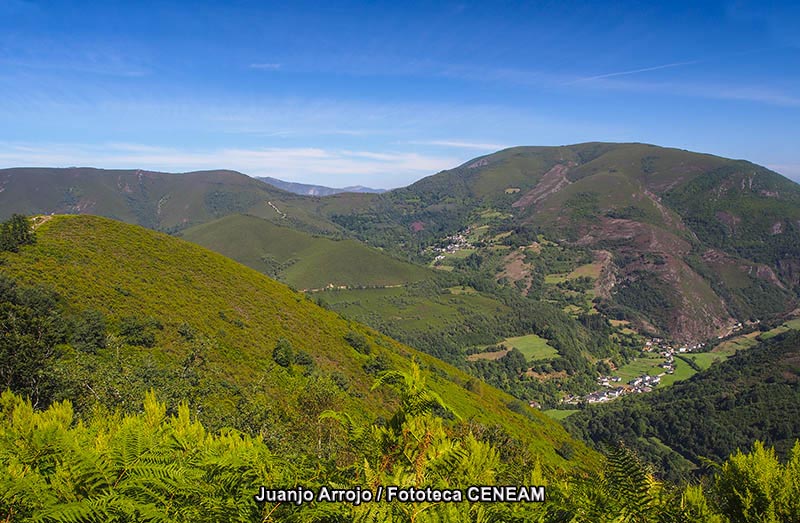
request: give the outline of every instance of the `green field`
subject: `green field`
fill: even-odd
[[[708,352],[704,353],[694,353],[686,354],[683,356],[695,363],[704,370],[710,367],[712,364],[724,361],[728,358],[728,354],[721,352]]]
[[[556,349],[549,345],[546,339],[540,337],[534,334],[530,334],[524,336],[508,338],[501,343],[508,347],[515,348],[521,352],[529,361],[544,360],[558,357],[558,353]]]
[[[568,275],[566,279],[572,279],[580,277],[588,277],[596,279],[599,278],[601,272],[602,266],[598,263],[592,263],[579,266]]]
[[[547,284],[551,284],[554,285],[563,282],[567,280],[567,274],[549,274],[545,276],[544,282]]]
[[[664,362],[664,358],[657,356],[649,356],[647,357],[641,357],[621,367],[612,374],[622,377],[623,381],[626,382],[636,377],[646,374],[656,376],[666,371],[658,365]],[[661,378],[660,387],[668,386],[677,381],[689,378],[697,372],[677,356],[674,360],[675,370],[674,374],[664,374]],[[714,358],[710,355],[706,357],[697,354],[693,356],[699,356],[698,365],[705,369],[704,365],[709,365]],[[715,355],[720,358],[723,356]]]
[[[659,356],[654,357],[641,357],[621,367],[612,374],[619,376],[626,382],[643,374],[656,375],[663,373],[664,369],[658,366],[664,362],[664,358]]]
[[[473,288],[469,286],[456,286],[448,288],[451,294],[459,295],[460,294],[477,294],[477,291]]]
[[[667,387],[678,381],[684,380],[690,378],[697,372],[684,361],[678,358],[675,358],[675,370],[674,374],[667,374],[661,377],[661,381],[659,387]]]
[[[755,339],[758,335],[757,331],[746,335],[727,340],[714,347],[711,352],[715,354],[723,354],[727,356],[731,356],[740,350],[745,350],[757,345],[758,341]]]

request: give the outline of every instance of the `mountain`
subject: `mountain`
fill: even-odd
[[[332,188],[324,186],[285,181],[270,177],[258,177],[258,179],[264,182],[282,190],[301,195],[318,196],[329,196],[335,194],[346,192],[355,193],[372,193],[379,194],[387,191],[384,189],[377,189],[361,186],[350,186],[342,188]]]
[[[400,286],[404,284],[431,278],[433,274],[430,269],[399,260],[355,240],[333,240],[275,224],[254,216],[232,215],[184,230],[180,233],[181,237],[232,258],[250,267],[298,288],[305,289]]]
[[[184,401],[208,427],[230,426],[266,437],[277,450],[319,449],[320,444],[336,446],[328,424],[318,417],[324,409],[340,410],[365,423],[389,414],[396,402],[388,390],[371,388],[380,370],[409,370],[412,358],[425,370],[430,388],[444,399],[462,421],[497,429],[553,466],[569,466],[561,455],[592,461],[594,454],[566,434],[561,427],[513,398],[473,379],[454,368],[312,303],[307,297],[251,269],[194,244],[160,233],[105,218],[89,216],[47,216],[37,219],[36,244],[22,247],[18,253],[0,253],[0,315],[12,314],[15,327],[2,324],[32,350],[15,351],[11,362],[7,351],[0,351],[0,368],[4,381],[45,402],[70,398],[79,414],[100,407],[139,410],[146,391],[153,387],[172,413]],[[30,314],[42,316],[31,320],[36,337],[17,331]],[[18,375],[28,357],[42,359],[28,372]]]
[[[590,143],[559,147],[516,147],[488,155],[363,202],[346,213],[335,195],[319,208],[321,213],[369,244],[424,256],[425,249],[462,230],[484,228],[480,254],[497,263],[505,279],[530,290],[540,269],[536,254],[542,239],[557,243],[562,249],[587,252],[596,264],[594,294],[598,307],[615,319],[633,321],[640,330],[688,342],[724,335],[738,322],[762,319],[795,308],[800,284],[800,186],[774,172],[749,162],[643,144]],[[524,252],[500,254],[499,247],[523,248]]]
[[[13,168],[0,170],[0,218],[5,219],[13,213],[32,214],[66,213],[100,215],[160,230],[176,230],[231,214],[245,212],[271,220],[288,223],[299,229],[325,233],[336,233],[337,227],[300,209],[293,210],[293,206],[301,197],[285,192],[238,172],[226,170],[202,171],[175,174],[138,170],[110,170],[87,168]]]
[[[481,256],[469,263],[481,272],[535,300],[558,301],[567,311],[602,312],[612,319],[629,322],[640,332],[691,343],[727,334],[737,324],[777,317],[797,305],[800,282],[800,185],[750,162],[643,144],[589,143],[558,147],[515,147],[484,156],[384,194],[342,193],[324,197],[295,195],[230,170],[180,174],[84,169],[7,169],[0,172],[0,207],[4,218],[13,213],[61,212],[97,214],[172,232],[234,214],[249,214],[289,228],[339,239],[354,238],[402,258],[450,269],[454,259],[437,259],[436,247],[449,245],[451,238],[470,229],[471,247],[461,253]],[[564,286],[584,286],[581,274],[591,279],[590,288],[577,291]]]

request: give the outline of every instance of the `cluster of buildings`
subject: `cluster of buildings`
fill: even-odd
[[[445,258],[447,254],[452,254],[460,250],[474,247],[467,241],[467,236],[471,231],[469,227],[467,229],[446,237],[442,243],[446,243],[445,247],[433,247],[432,250],[437,253],[434,259],[437,261]]]
[[[626,384],[621,384],[622,380],[619,376],[601,376],[597,378],[597,384],[606,389],[595,391],[582,397],[580,396],[570,395],[563,399],[563,403],[571,404],[588,403],[600,403],[610,401],[626,394],[649,392],[659,384],[662,376],[675,373],[675,354],[690,353],[702,349],[706,343],[698,343],[675,346],[661,338],[652,338],[646,342],[643,352],[656,352],[665,359],[659,366],[665,371],[657,375],[644,374],[631,380]]]
[[[665,357],[669,354],[674,354],[675,352],[682,353],[697,351],[703,348],[706,344],[701,342],[692,344],[688,344],[678,347],[676,347],[661,338],[652,338],[646,342],[644,347],[642,350],[645,352],[659,352],[659,354]]]

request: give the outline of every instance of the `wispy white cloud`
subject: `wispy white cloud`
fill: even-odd
[[[703,63],[707,60],[694,60],[677,62],[636,69],[632,69],[596,75],[583,75],[511,68],[480,68],[472,66],[446,66],[434,74],[440,76],[458,78],[470,81],[495,83],[550,90],[576,89],[602,91],[600,90],[675,95],[689,97],[723,100],[731,100],[789,107],[800,106],[800,96],[784,92],[768,86],[734,84],[730,85],[722,85],[711,82],[707,83],[679,81],[637,81],[621,77],[631,76],[647,72],[662,70]]]
[[[685,61],[681,62],[677,62],[630,70],[609,73],[581,78],[566,83],[568,84],[572,84],[597,80],[614,77],[638,74],[648,72],[678,67],[700,63],[700,61]]]
[[[476,150],[481,151],[496,151],[512,147],[511,145],[493,143],[477,142],[473,142],[454,140],[428,140],[424,141],[409,141],[408,144],[413,145],[435,146],[442,147],[447,147]]]
[[[710,99],[739,101],[787,107],[800,107],[800,96],[780,91],[770,87],[727,84],[668,82],[635,82],[624,80],[612,80],[604,79],[588,83],[597,88],[630,92],[637,92],[703,98]]]
[[[379,187],[402,186],[410,181],[458,164],[462,160],[456,157],[423,155],[403,152],[381,152],[311,148],[223,148],[211,151],[158,147],[141,144],[120,143],[100,145],[70,144],[32,144],[0,143],[0,165],[7,167],[18,166],[51,166],[55,167],[84,166],[111,168],[143,168],[161,171],[182,172],[196,170],[222,168],[238,170],[253,176],[270,176],[290,180],[313,180],[318,183],[342,184],[372,184]]]
[[[279,70],[283,65],[279,63],[252,63],[248,66],[252,69],[265,70]]]

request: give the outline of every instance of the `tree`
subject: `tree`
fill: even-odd
[[[357,332],[351,330],[344,337],[348,344],[357,351],[363,354],[370,354],[371,348],[367,339],[365,336]]]
[[[26,216],[18,214],[13,214],[11,218],[0,225],[0,251],[6,251],[17,252],[20,246],[25,245],[34,244],[36,240],[34,232],[32,230],[30,222]]]
[[[54,381],[51,368],[58,355],[58,345],[66,341],[68,328],[57,307],[58,297],[53,291],[40,287],[19,287],[9,278],[0,278],[0,388],[8,388],[15,392],[29,396],[35,404],[47,403]]]

